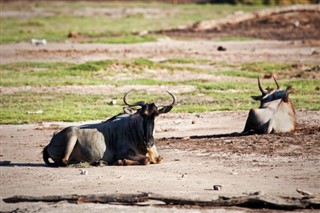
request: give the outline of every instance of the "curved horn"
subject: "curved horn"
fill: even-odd
[[[260,79],[258,76],[258,85],[260,90],[263,95],[266,95],[267,94],[267,90],[264,89],[261,84]]]
[[[123,101],[126,105],[131,106],[141,106],[141,107],[145,105],[146,103],[144,101],[140,101],[133,104],[129,104],[126,99],[127,95],[133,90],[131,90],[125,94],[123,98]]]
[[[167,106],[171,106],[175,105],[176,101],[176,97],[171,93],[168,91],[167,91],[170,96],[171,96],[173,100],[171,104]]]
[[[272,75],[273,78],[277,86],[277,89],[280,89],[280,87],[274,75]]]

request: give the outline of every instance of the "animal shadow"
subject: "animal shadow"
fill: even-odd
[[[0,161],[0,167],[45,167],[45,164],[43,163],[13,163],[10,161]]]

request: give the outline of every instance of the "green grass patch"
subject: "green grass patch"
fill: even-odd
[[[8,3],[0,2],[2,11],[16,11],[21,14],[28,13],[28,16],[22,16],[0,17],[1,27],[1,35],[0,44],[4,44],[18,42],[28,42],[33,38],[47,39],[49,43],[53,41],[63,42],[68,39],[69,32],[73,31],[77,33],[92,42],[105,43],[132,43],[150,41],[154,41],[156,37],[150,36],[128,36],[134,33],[145,31],[155,31],[175,28],[181,25],[190,24],[201,20],[218,19],[225,17],[229,14],[241,10],[245,12],[266,8],[263,6],[224,5],[202,4],[179,4],[175,5],[155,2],[151,3],[109,2],[72,2],[68,1],[60,2],[50,1],[45,3],[39,2],[28,2],[28,4],[16,2]],[[156,12],[148,12],[144,13],[138,11],[134,12],[137,7]],[[45,15],[38,15],[33,11],[37,10]],[[109,38],[113,35],[119,35],[119,38]],[[92,14],[85,14],[92,9]],[[98,12],[102,10],[107,10],[104,12]]]
[[[242,65],[241,70],[247,72],[255,72],[261,74],[280,73],[288,72],[292,67],[292,64],[286,63],[278,63],[260,62],[256,62],[252,63],[247,63]]]
[[[204,59],[200,59],[184,58],[170,58],[172,59],[168,59],[164,61],[161,62],[164,63],[168,63],[185,64],[206,64],[210,62],[210,60]]]
[[[219,38],[219,41],[234,41],[238,42],[245,41],[252,41],[257,40],[256,38],[244,37],[222,37],[224,38]]]
[[[42,63],[36,62],[20,63],[16,63],[8,65],[0,65],[0,73],[1,75],[0,86],[26,86],[30,85],[35,86],[53,86],[76,85],[90,85],[107,84],[124,85],[128,80],[111,80],[107,77],[118,75],[116,74],[134,73],[138,74],[143,73],[145,69],[174,69],[171,67],[144,59],[134,59],[132,60],[125,60],[121,61],[117,60],[91,61],[80,64],[58,63]],[[142,84],[152,84],[156,81],[151,79],[150,83],[146,80],[134,80],[133,81],[146,82]]]
[[[124,36],[111,37],[97,38],[93,38],[88,42],[95,43],[104,43],[117,44],[124,43],[122,44],[135,43],[150,42],[157,41],[157,37],[155,36],[147,35],[147,36],[129,35],[122,35]]]
[[[231,76],[241,77],[250,78],[255,78],[259,77],[260,74],[259,73],[251,72],[247,72],[236,70],[232,70],[228,71],[222,71],[214,72],[210,72],[210,74],[220,75]]]
[[[171,112],[201,112],[219,110],[245,110],[258,107],[260,103],[252,100],[251,96],[260,94],[256,81],[245,82],[201,80],[186,80],[172,81],[171,79],[146,77],[149,69],[158,70],[167,69],[176,72],[183,72],[188,69],[169,65],[177,63],[185,64],[196,63],[211,63],[206,61],[198,61],[174,59],[169,62],[155,62],[144,59],[135,59],[131,60],[114,60],[92,61],[80,64],[64,63],[17,63],[6,65],[0,65],[0,72],[1,76],[0,83],[1,87],[32,86],[46,86],[48,92],[18,92],[10,94],[0,93],[0,123],[29,123],[45,121],[67,121],[102,120],[122,112],[122,102],[123,94],[109,95],[107,90],[104,95],[82,94],[72,94],[67,92],[55,93],[55,86],[76,85],[112,85],[116,86],[133,85],[177,85],[194,86],[197,90],[176,95],[180,103]],[[290,77],[277,79],[283,88],[292,85],[297,91],[290,96],[297,109],[320,110],[320,93],[318,89],[320,80],[311,78],[302,80]],[[226,64],[216,64],[223,67],[231,67],[236,71],[221,71],[201,70],[195,71],[195,75],[199,72],[214,75],[238,76],[250,79],[271,72],[285,77],[290,72],[292,65],[288,64],[256,63],[240,64],[235,66]],[[145,101],[149,103],[170,103],[171,99],[168,94],[151,94],[146,91],[135,91],[129,97],[129,102]],[[262,85],[274,87],[275,85],[272,79],[263,79]],[[118,101],[116,105],[108,104],[114,99]],[[135,77],[125,78],[119,77],[127,74]]]
[[[63,94],[51,93],[44,93],[20,92],[19,93],[9,94],[0,94],[1,100],[0,106],[1,123],[11,123],[16,124],[46,121],[77,121],[86,120],[103,119],[109,117],[122,111],[122,107],[117,105],[111,105],[107,104],[113,99],[109,96],[93,95],[70,94],[62,93]],[[116,97],[120,103],[121,97]],[[43,113],[35,113],[40,111]]]

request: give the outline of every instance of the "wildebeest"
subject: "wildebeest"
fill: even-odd
[[[143,101],[132,104],[127,103],[127,96],[130,91],[124,95],[123,100],[127,106],[124,113],[115,116],[103,122],[94,124],[90,124],[79,126],[70,126],[62,130],[58,133],[54,135],[50,142],[43,150],[43,160],[49,166],[64,166],[72,163],[87,162],[91,164],[102,163],[110,165],[145,165],[149,163],[159,163],[163,157],[158,155],[154,142],[153,132],[155,118],[160,114],[169,112],[173,107],[176,101],[175,97],[172,93],[168,92],[173,99],[172,103],[159,109],[154,103],[149,104]],[[136,106],[138,109],[133,110]]]
[[[259,134],[280,133],[294,131],[296,127],[296,115],[295,110],[290,99],[288,95],[294,91],[293,87],[289,86],[285,89],[281,89],[274,75],[272,75],[273,78],[277,87],[276,89],[268,88],[264,89],[261,84],[259,77],[258,78],[258,86],[262,94],[258,96],[251,96],[255,100],[260,101],[260,107],[257,109],[251,109],[250,111],[242,134],[247,134],[252,130]]]

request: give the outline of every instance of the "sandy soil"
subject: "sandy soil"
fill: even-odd
[[[157,120],[155,134],[158,151],[164,157],[164,161],[156,165],[129,167],[87,167],[88,175],[80,175],[80,168],[49,168],[44,165],[41,155],[42,150],[52,137],[53,132],[71,124],[58,122],[23,125],[0,125],[0,132],[0,173],[0,197],[4,198],[16,195],[34,195],[99,194],[148,192],[173,197],[207,200],[212,200],[222,195],[231,196],[238,196],[256,192],[274,197],[283,196],[302,197],[297,191],[298,188],[316,195],[320,190],[320,112],[300,110],[298,114],[298,128],[295,133],[266,135],[235,136],[230,133],[242,131],[247,115],[244,111],[171,114],[162,115]],[[214,62],[225,61],[229,63],[240,63],[258,61],[285,62],[296,63],[319,62],[320,42],[316,40],[298,40],[290,41],[260,40],[237,42],[224,42],[208,39],[193,38],[192,40],[181,41],[167,38],[154,42],[139,44],[79,44],[68,40],[64,43],[50,43],[46,45],[34,46],[28,43],[1,45],[1,64],[23,61],[62,61],[78,63],[93,60],[99,60],[111,58],[146,58],[157,61],[172,58],[194,58],[209,59]],[[45,203],[28,203],[8,204],[0,200],[0,211],[33,212],[103,212],[107,211],[118,212],[177,212],[212,211],[212,209],[203,209],[177,206],[168,208],[150,202],[144,206],[132,206],[93,204]],[[44,91],[49,88],[21,87],[23,88],[1,88],[1,93],[12,93],[26,89]],[[256,212],[258,211],[242,208],[214,208],[215,212]],[[59,92],[79,91],[79,87],[62,87]],[[177,87],[175,93],[191,91],[193,88]],[[222,189],[218,191],[213,190],[213,185],[221,185]],[[227,51],[217,51],[218,46],[226,47]],[[116,92],[122,93],[129,88],[118,88]],[[95,87],[90,90],[86,87],[85,92],[96,91]],[[231,80],[226,78],[211,80]],[[9,165],[3,165],[6,161],[10,161]],[[271,210],[258,210],[263,213]],[[300,210],[306,212],[312,210]],[[87,121],[82,123],[95,122]]]
[[[185,41],[173,40],[168,38],[153,42],[138,44],[90,44],[68,43],[50,43],[44,46],[34,46],[28,43],[22,43],[6,45],[2,45],[0,55],[2,64],[24,61],[40,61],[51,62],[55,61],[66,62],[73,62],[77,63],[94,60],[114,59],[135,58],[144,58],[159,61],[171,58],[191,58],[208,59],[217,62],[239,63],[264,61],[275,62],[314,62],[319,62],[320,42],[312,40],[304,41],[273,41],[259,40],[238,42],[232,41],[226,42],[210,40],[192,40]],[[217,51],[218,46],[224,46],[228,51]]]
[[[315,4],[316,5],[296,5],[275,9],[268,9],[245,14],[243,11],[238,11],[221,20],[206,20],[195,23],[190,26],[182,26],[176,29],[164,30],[158,32],[161,33],[172,36],[194,38],[206,38],[237,37],[261,38],[268,40],[318,40],[320,35],[320,25],[319,21],[320,15],[320,6]]]
[[[41,158],[41,151],[51,138],[53,132],[71,124],[58,122],[24,125],[1,125],[1,161],[12,161],[8,166],[1,165],[1,198],[17,195],[32,195],[37,196],[44,195],[133,193],[144,192],[159,194],[166,196],[207,200],[214,199],[221,195],[236,196],[257,192],[272,196],[301,196],[296,192],[298,188],[315,194],[319,193],[320,163],[320,150],[319,146],[320,130],[320,113],[311,111],[298,111],[298,118],[299,127],[295,133],[257,136],[256,135],[235,137],[228,133],[241,132],[248,112],[234,111],[232,112],[216,112],[193,114],[166,114],[157,119],[155,134],[158,151],[164,157],[164,161],[156,165],[129,167],[120,167],[114,166],[85,168],[89,175],[80,175],[80,168],[49,168],[45,166]],[[98,212],[102,208],[112,209],[119,212],[126,211],[126,207],[84,204],[80,206],[64,203],[57,204],[29,203],[7,204],[1,201],[1,210],[6,211],[18,208],[43,212],[59,211],[70,206],[74,212],[82,211],[89,207]],[[221,191],[213,191],[213,185],[222,185]],[[150,208],[134,207],[138,211],[148,212]],[[244,212],[250,211],[243,209],[233,209],[229,211]]]

